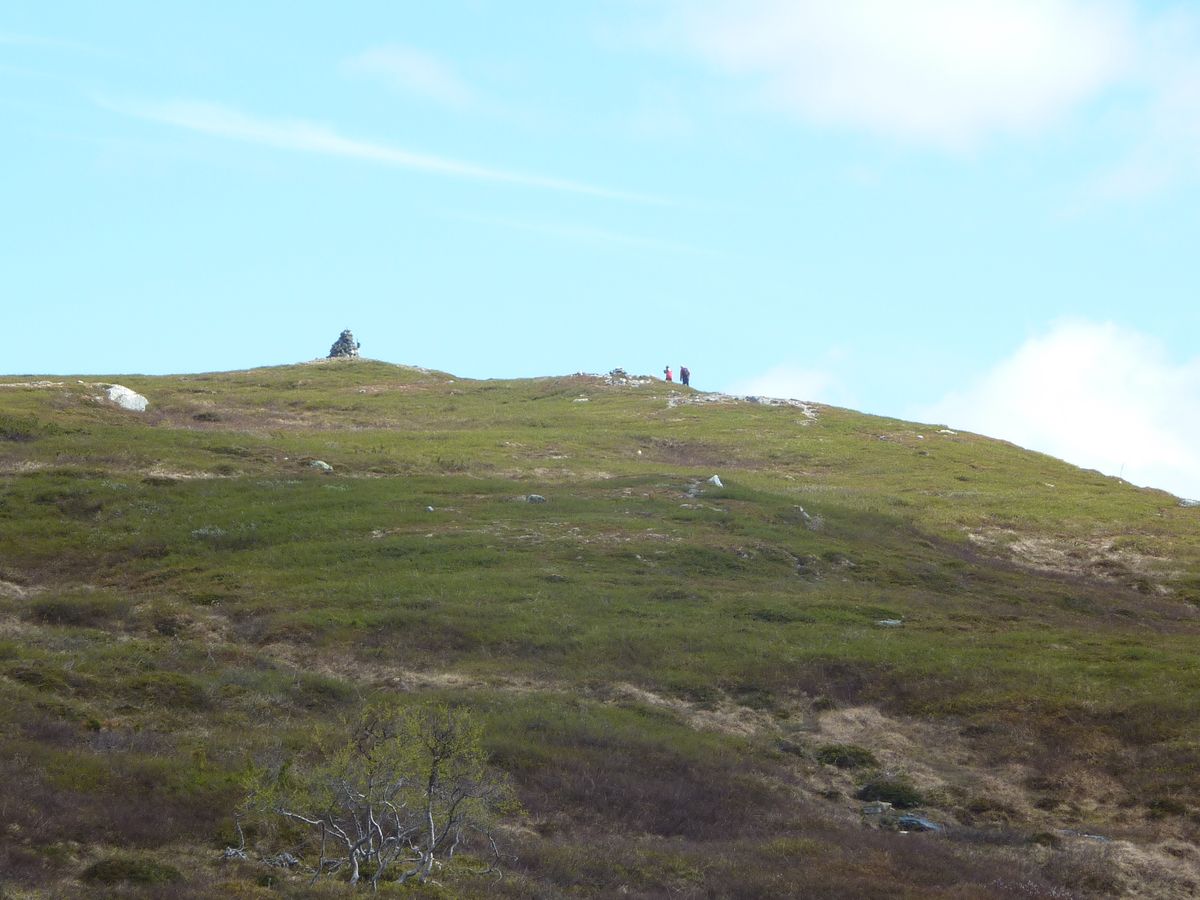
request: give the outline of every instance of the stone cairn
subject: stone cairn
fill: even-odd
[[[347,329],[342,331],[337,341],[333,344],[329,353],[329,358],[355,358],[359,357],[359,349],[361,345],[355,341],[351,330]]]

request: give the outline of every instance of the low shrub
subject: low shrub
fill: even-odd
[[[1030,843],[1054,849],[1062,848],[1063,842],[1062,837],[1052,832],[1043,831],[1032,834],[1028,839]]]
[[[740,684],[732,687],[729,692],[740,705],[756,710],[773,710],[776,706],[776,701],[769,689],[753,684]]]
[[[878,760],[869,749],[853,744],[830,744],[818,748],[815,754],[816,759],[822,763],[844,769],[870,768],[878,766]]]
[[[1188,805],[1177,798],[1169,797],[1161,797],[1148,801],[1147,805],[1148,813],[1151,818],[1162,818],[1168,816],[1182,816],[1188,813]]]
[[[38,421],[34,418],[4,414],[0,414],[0,441],[19,442],[30,442],[40,436],[40,429]]]
[[[710,677],[697,673],[674,673],[664,679],[661,685],[662,691],[699,705],[711,705],[720,699],[721,693]]]
[[[289,697],[296,705],[308,710],[331,709],[343,706],[353,699],[355,692],[350,684],[337,678],[311,673],[300,673],[288,689]]]
[[[1110,846],[1102,843],[1065,848],[1054,854],[1043,868],[1043,873],[1051,880],[1074,890],[1108,896],[1118,896],[1124,893],[1127,886],[1116,858]]]
[[[183,880],[182,872],[172,866],[144,857],[122,857],[107,857],[97,861],[84,870],[81,877],[86,881],[110,885],[124,882],[136,884],[163,884]]]
[[[898,809],[905,809],[920,806],[923,802],[923,798],[919,791],[909,782],[902,778],[881,778],[871,780],[862,785],[855,795],[857,799],[868,801],[879,801],[888,802]]]
[[[205,708],[208,704],[208,696],[205,686],[198,680],[188,675],[167,671],[156,671],[137,676],[128,682],[129,691],[139,697],[164,707],[177,709],[196,710]]]
[[[10,664],[1,670],[4,676],[34,689],[59,693],[67,691],[69,687],[65,674],[61,667],[48,665],[42,662],[21,661]]]
[[[80,627],[100,627],[125,614],[130,605],[128,600],[103,593],[85,593],[54,596],[36,600],[27,608],[26,618],[41,624]]]

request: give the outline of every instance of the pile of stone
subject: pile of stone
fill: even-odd
[[[342,331],[337,341],[333,344],[329,353],[329,358],[355,358],[359,357],[359,349],[361,345],[355,341],[352,331],[348,329]]]
[[[590,376],[600,378],[605,384],[616,386],[640,386],[651,383],[652,379],[648,376],[642,375],[643,376],[630,375],[622,368],[615,368],[606,375],[600,376]]]

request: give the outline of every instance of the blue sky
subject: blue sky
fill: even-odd
[[[243,368],[322,356],[342,328],[353,328],[367,356],[485,378],[689,365],[697,387],[794,396],[987,433],[1187,496],[1200,496],[1200,261],[1200,11],[1190,4],[1093,0],[614,0],[592,4],[477,0],[417,2],[7,2],[0,12],[1,292],[8,329],[0,367],[6,373],[158,373]]]

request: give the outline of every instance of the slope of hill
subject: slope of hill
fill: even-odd
[[[248,861],[220,861],[234,834],[240,772],[273,747],[302,748],[313,733],[381,695],[465,704],[482,724],[492,765],[509,776],[524,809],[505,825],[502,880],[445,873],[439,884],[403,888],[411,896],[934,897],[1195,896],[1200,889],[1200,508],[991,439],[828,407],[717,397],[658,382],[585,376],[484,382],[362,359],[215,374],[113,379],[150,399],[144,413],[118,408],[87,379],[6,379],[0,398],[0,896],[343,896],[350,887],[258,861],[281,848],[251,830]],[[136,876],[102,889],[82,876],[108,857],[177,870],[177,881]],[[892,814],[863,815],[872,788],[902,799],[943,832],[903,833]]]

